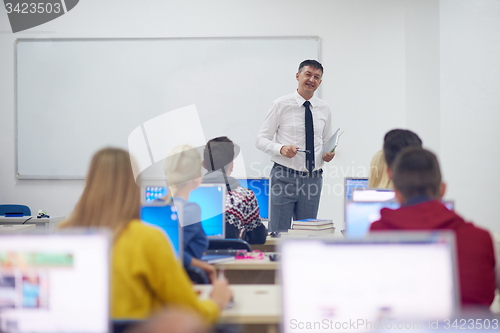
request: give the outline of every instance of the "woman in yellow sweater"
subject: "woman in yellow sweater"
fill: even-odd
[[[227,304],[232,296],[226,279],[218,279],[213,282],[213,289],[210,300],[199,300],[182,266],[176,259],[170,244],[163,231],[154,227],[143,224],[139,219],[140,211],[140,190],[134,180],[131,163],[134,163],[126,151],[114,148],[106,148],[94,154],[86,180],[86,187],[70,218],[61,227],[108,227],[113,234],[111,277],[111,315],[113,319],[146,319],[163,307],[168,305],[184,307],[198,313],[209,322],[215,322],[220,312]]]

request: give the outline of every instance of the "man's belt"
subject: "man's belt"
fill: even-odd
[[[307,171],[300,171],[286,167],[280,164],[276,163],[274,163],[274,168],[280,169],[288,173],[294,174],[298,175],[302,177],[317,177],[321,175],[322,175],[323,171],[322,169],[315,170],[311,173],[310,173]]]

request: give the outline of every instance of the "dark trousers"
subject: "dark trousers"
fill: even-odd
[[[319,203],[323,180],[322,175],[322,170],[315,171],[311,174],[294,170],[275,163],[271,171],[271,208],[269,226],[269,231],[286,232],[291,226],[291,219],[297,220],[309,218],[317,218]]]

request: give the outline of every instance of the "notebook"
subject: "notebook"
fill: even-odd
[[[86,231],[82,233],[20,234],[0,235],[0,332],[29,332],[33,333],[52,332],[100,333],[110,332],[109,314],[110,302],[109,278],[109,266],[110,240],[108,234]]]
[[[346,235],[349,237],[363,237],[368,233],[371,223],[372,223],[380,219],[380,212],[382,208],[396,209],[400,207],[399,203],[393,200],[391,201],[351,201],[346,203]],[[453,210],[454,208],[454,202],[450,200],[442,201],[448,209]]]
[[[352,194],[354,190],[359,189],[364,189],[368,188],[368,182],[369,182],[368,178],[364,177],[359,178],[357,177],[345,177],[344,180],[344,188],[345,200],[348,201],[352,199]]]
[[[347,202],[352,200],[352,194],[354,190],[360,189],[364,189],[368,188],[369,179],[365,177],[344,177],[344,223],[346,220],[346,204]]]
[[[459,301],[458,295],[454,237],[450,232],[415,233],[390,232],[392,233],[379,233],[363,239],[284,239],[281,248],[281,270],[283,310],[282,327],[284,333],[309,332],[362,332],[373,331],[373,324],[382,321],[398,319],[406,319],[425,320],[450,318],[457,312]]]

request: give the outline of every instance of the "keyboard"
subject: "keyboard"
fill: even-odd
[[[244,251],[246,250],[228,249],[210,249],[206,251],[207,256],[208,255],[231,255],[235,256],[238,251]]]

